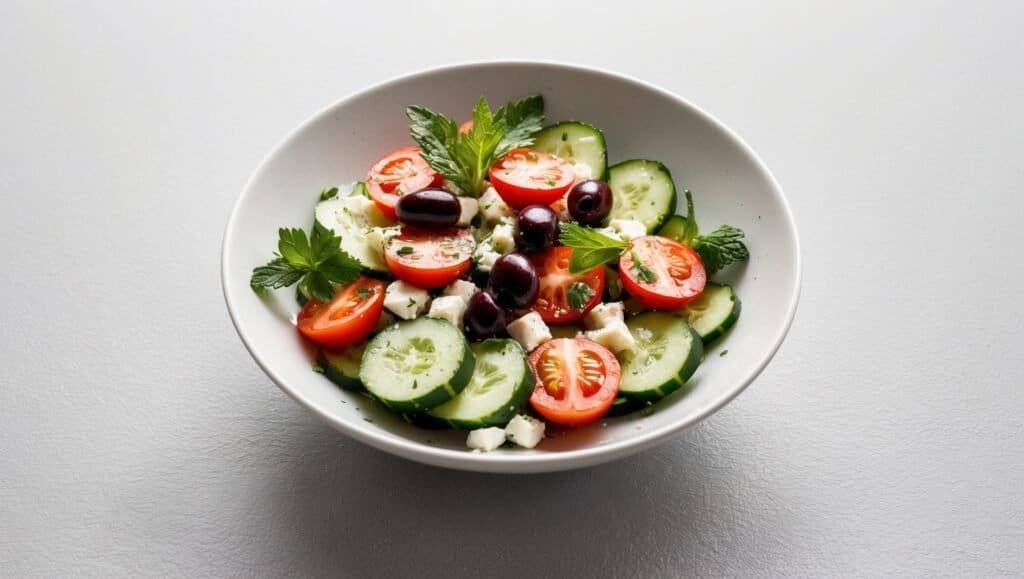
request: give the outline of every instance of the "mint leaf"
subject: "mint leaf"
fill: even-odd
[[[572,223],[566,223],[562,225],[559,241],[564,245],[573,249],[569,267],[571,273],[581,273],[608,262],[617,259],[628,246],[627,242],[612,238],[595,230]]]
[[[461,188],[467,185],[461,168],[451,154],[451,147],[454,143],[457,133],[457,126],[454,120],[425,108],[417,106],[411,106],[406,108],[406,115],[411,120],[410,131],[413,140],[421,147],[421,155],[432,168]]]
[[[594,290],[588,284],[581,282],[576,282],[571,285],[567,291],[567,297],[570,307],[575,310],[582,310],[594,296]]]
[[[728,225],[722,225],[710,234],[697,236],[692,246],[700,255],[709,274],[713,274],[736,262],[745,260],[749,258],[749,251],[741,240],[745,237],[743,231],[738,228]]]
[[[502,157],[513,149],[533,145],[535,135],[542,127],[544,119],[544,103],[542,95],[533,95],[517,101],[510,102],[496,111],[494,117],[496,121],[502,123],[505,128],[505,134],[500,142],[495,157]]]

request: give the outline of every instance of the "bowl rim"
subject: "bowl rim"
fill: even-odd
[[[375,448],[418,462],[462,470],[513,473],[546,472],[574,469],[609,462],[647,449],[677,433],[694,426],[719,410],[746,389],[763,371],[779,349],[792,325],[800,295],[803,264],[799,238],[791,208],[779,183],[755,151],[735,132],[715,117],[689,101],[664,88],[631,76],[597,67],[550,60],[472,60],[432,67],[396,76],[341,97],[310,116],[293,129],[265,155],[246,182],[232,207],[222,240],[221,275],[222,292],[233,326],[253,360],[280,389],[339,432]],[[646,430],[626,439],[586,448],[548,453],[528,452],[514,454],[473,452],[443,448],[354,427],[323,410],[290,385],[256,354],[253,345],[242,329],[238,312],[230,294],[228,276],[231,244],[239,214],[253,187],[267,169],[268,163],[308,128],[353,100],[373,91],[382,90],[399,83],[448,71],[497,67],[539,66],[597,75],[659,93],[711,124],[739,147],[768,179],[771,193],[780,202],[794,243],[795,264],[791,294],[783,325],[775,332],[772,345],[735,387],[723,393],[694,415],[658,428]]]

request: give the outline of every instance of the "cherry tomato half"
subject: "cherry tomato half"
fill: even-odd
[[[580,319],[600,302],[605,284],[605,269],[600,266],[586,272],[572,275],[569,270],[569,263],[573,249],[563,246],[555,246],[543,253],[533,256],[531,260],[538,275],[539,290],[537,299],[532,307],[546,323],[566,323]],[[581,308],[573,308],[573,301],[584,300]],[[574,292],[574,299],[570,299],[570,292]]]
[[[395,207],[399,197],[403,194],[442,184],[443,177],[433,170],[422,157],[418,147],[406,147],[394,151],[377,161],[367,175],[367,185],[371,197],[381,211],[391,219],[397,219]]]
[[[354,282],[340,287],[332,299],[326,303],[316,300],[309,300],[298,314],[297,327],[302,334],[320,345],[331,347],[344,347],[353,345],[365,339],[373,329],[382,315],[385,287],[383,282],[367,277],[360,277]]]
[[[703,263],[698,253],[688,246],[662,236],[645,236],[633,240],[630,250],[623,253],[619,260],[619,274],[625,290],[646,308],[658,310],[674,310],[682,307],[700,295],[705,286],[707,277]]]
[[[510,206],[517,209],[533,204],[549,205],[562,197],[573,184],[575,173],[571,164],[553,155],[528,149],[514,149],[492,166],[489,173],[490,182],[505,202]]]
[[[453,228],[430,230],[407,226],[402,228],[401,233],[391,239],[386,248],[385,257],[390,270],[397,278],[422,288],[434,288],[448,285],[463,276],[470,268],[472,254],[475,248],[475,242],[469,229]]]
[[[529,401],[535,410],[546,419],[554,423],[570,426],[579,426],[594,422],[606,414],[617,396],[621,377],[620,364],[611,351],[597,343],[585,338],[562,338],[549,341],[534,350],[528,357],[538,380]]]

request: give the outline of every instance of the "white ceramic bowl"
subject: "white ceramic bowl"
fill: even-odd
[[[229,313],[242,340],[257,363],[282,390],[338,430],[362,442],[409,459],[452,468],[494,472],[536,472],[569,469],[606,462],[641,451],[712,414],[741,392],[765,367],[782,342],[794,316],[799,290],[801,265],[796,229],[782,190],[752,150],[723,124],[678,96],[643,82],[616,74],[577,66],[532,62],[495,62],[466,64],[430,70],[388,81],[336,102],[303,123],[269,154],[244,188],[230,216],[223,245],[222,282]],[[659,402],[651,415],[611,418],[545,441],[536,450],[502,449],[488,454],[467,451],[464,433],[424,430],[410,425],[364,397],[345,392],[311,369],[314,354],[294,330],[293,321],[298,309],[290,289],[263,300],[247,285],[252,268],[267,261],[276,244],[277,228],[284,226],[309,228],[316,195],[324,187],[360,179],[378,156],[410,142],[405,106],[416,103],[463,120],[481,94],[494,106],[533,93],[543,93],[548,120],[582,119],[602,128],[607,138],[609,163],[639,157],[660,160],[671,169],[678,189],[692,189],[699,221],[706,230],[727,222],[745,230],[752,256],[748,264],[731,268],[721,279],[734,285],[744,307],[736,327],[713,347],[692,379],[692,388]]]

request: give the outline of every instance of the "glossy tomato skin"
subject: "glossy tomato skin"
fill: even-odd
[[[492,166],[489,173],[489,180],[505,203],[514,208],[519,209],[534,204],[549,205],[561,198],[572,185],[575,177],[575,171],[568,162],[546,153],[521,148],[514,149]]]
[[[385,285],[381,281],[366,277],[360,277],[353,283],[340,287],[334,297],[326,303],[315,300],[308,300],[297,317],[297,327],[303,335],[320,345],[333,348],[347,347],[361,342],[370,334],[382,315]]]
[[[562,338],[549,341],[531,352],[528,358],[538,380],[529,400],[534,409],[550,422],[568,426],[580,426],[597,421],[609,411],[618,393],[621,376],[621,366],[611,351],[597,343],[585,338]]]
[[[422,157],[418,147],[405,147],[394,151],[378,160],[370,170],[366,179],[368,189],[371,197],[381,211],[390,218],[397,220],[396,205],[401,195],[433,186],[440,186],[444,178],[431,168]]]
[[[543,253],[530,257],[538,276],[539,286],[538,296],[532,307],[546,323],[566,323],[575,321],[580,319],[600,302],[605,287],[605,269],[599,266],[589,271],[577,274],[570,273],[569,264],[573,249],[563,246],[556,246]],[[583,283],[590,288],[592,295],[582,309],[572,308],[568,299],[568,291],[575,283]]]
[[[450,284],[468,272],[475,243],[470,230],[461,228],[450,228],[433,230],[404,226],[400,233],[389,241],[385,251],[385,259],[392,274],[399,279],[425,289],[437,288]]]
[[[633,240],[630,251],[624,252],[619,261],[619,273],[624,289],[634,298],[648,309],[671,311],[682,307],[699,296],[705,287],[707,279],[705,268],[699,254],[688,246],[662,236],[645,236]],[[648,268],[656,277],[655,281],[644,280],[633,256],[639,258],[642,266]]]

